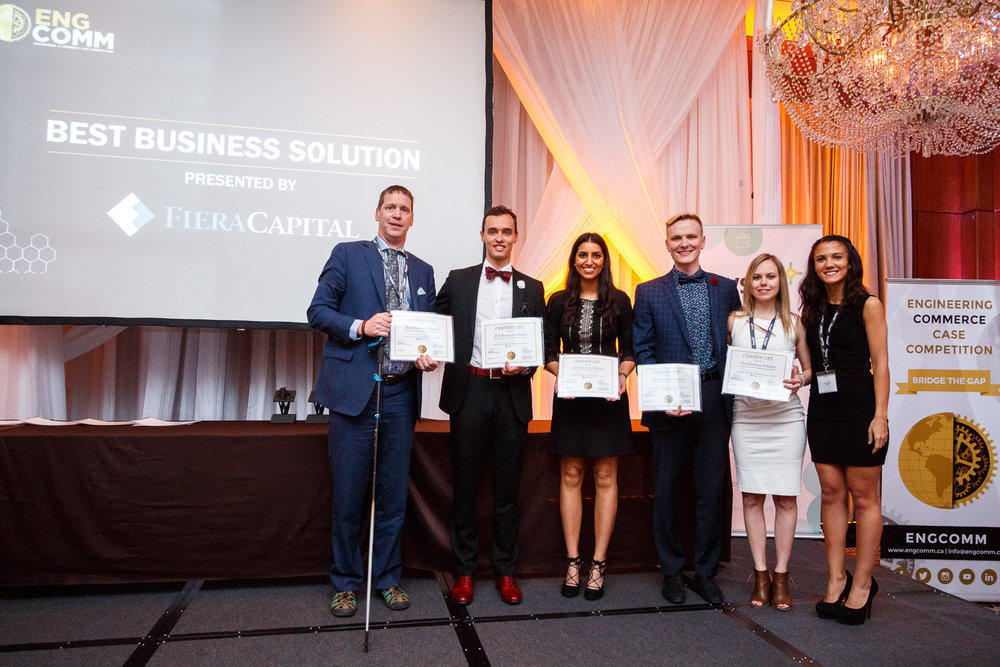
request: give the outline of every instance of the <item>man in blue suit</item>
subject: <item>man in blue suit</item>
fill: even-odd
[[[684,212],[666,221],[666,245],[675,267],[665,275],[637,286],[635,297],[634,346],[636,364],[667,363],[698,364],[701,374],[701,413],[681,409],[664,413],[643,413],[642,423],[650,429],[654,453],[654,535],[664,581],[663,596],[674,604],[684,603],[685,593],[680,574],[685,561],[680,542],[676,506],[676,493],[685,460],[693,459],[697,499],[697,536],[694,556],[697,592],[708,602],[721,605],[724,596],[714,580],[721,548],[721,501],[724,466],[728,465],[728,446],[732,408],[731,398],[721,396],[722,374],[727,356],[727,316],[741,305],[735,281],[701,270],[699,256],[706,242],[700,217]]]
[[[404,249],[407,234],[413,223],[413,196],[405,187],[394,185],[381,192],[375,214],[378,230],[375,240],[343,243],[335,246],[324,268],[308,312],[309,325],[328,334],[314,395],[316,402],[332,410],[327,441],[333,482],[332,543],[334,561],[329,571],[335,592],[329,607],[335,616],[351,617],[357,609],[356,592],[363,583],[363,565],[358,542],[366,489],[371,475],[376,399],[376,372],[383,378],[375,489],[375,535],[373,553],[373,584],[389,610],[401,610],[409,607],[409,598],[399,584],[401,569],[401,529],[405,513],[411,444],[420,404],[420,371],[434,370],[438,364],[424,354],[413,363],[391,362],[379,350],[386,346],[393,310],[435,311],[435,287],[432,267]]]

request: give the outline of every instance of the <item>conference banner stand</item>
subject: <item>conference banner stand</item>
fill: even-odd
[[[1000,483],[996,478],[1000,424],[1000,314],[1000,281],[889,280],[886,302],[889,343],[889,362],[892,380],[889,407],[890,447],[883,474],[883,512],[886,520],[881,551],[884,566],[955,595],[975,601],[1000,601]]]

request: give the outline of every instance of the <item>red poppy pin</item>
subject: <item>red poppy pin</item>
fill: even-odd
[[[716,278],[712,278],[711,277],[710,282],[712,286],[717,286],[718,284],[718,279]]]

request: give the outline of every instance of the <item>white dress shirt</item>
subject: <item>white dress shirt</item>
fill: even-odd
[[[470,361],[471,366],[482,367],[483,353],[483,344],[481,327],[484,322],[512,317],[513,301],[513,275],[509,282],[505,282],[498,276],[491,280],[487,280],[486,275],[487,262],[483,263],[478,291],[472,355]],[[512,271],[512,266],[509,262],[501,271]]]

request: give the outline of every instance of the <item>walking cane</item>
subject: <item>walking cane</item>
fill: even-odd
[[[368,346],[377,347],[375,380],[376,384],[376,401],[374,423],[371,487],[371,496],[366,587],[364,642],[363,653],[369,652],[371,592],[373,569],[373,546],[375,527],[375,506],[376,486],[377,456],[380,416],[380,406],[383,378],[379,375],[379,370],[383,365],[385,352],[384,338],[379,338]]]

